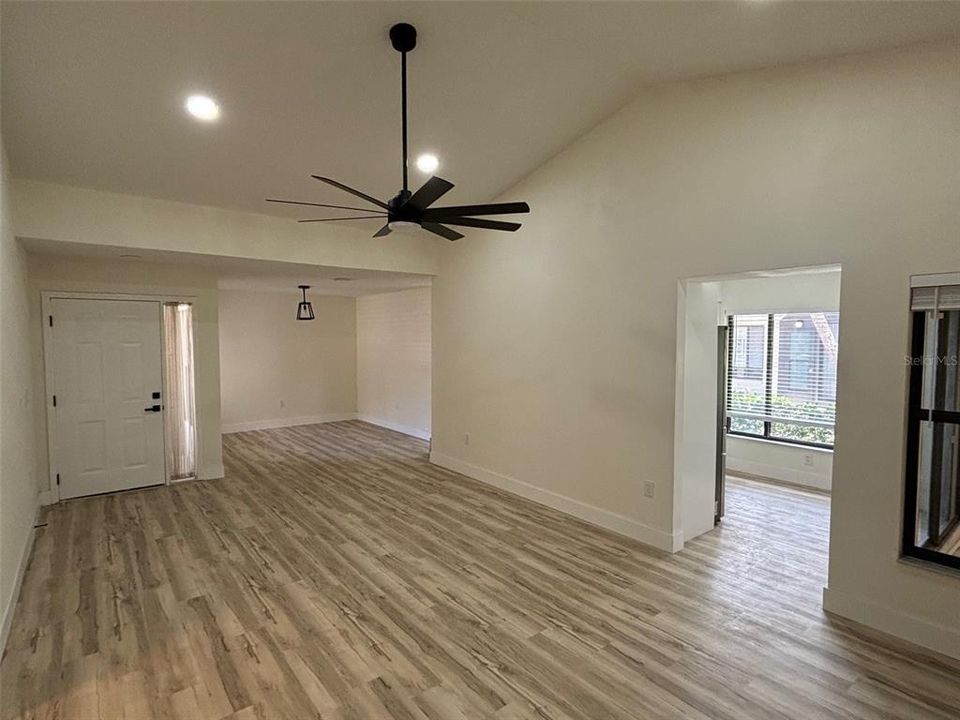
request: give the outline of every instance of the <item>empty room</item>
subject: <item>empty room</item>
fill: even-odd
[[[960,3],[758,0],[615,2],[0,2],[0,720],[319,720],[960,719]]]

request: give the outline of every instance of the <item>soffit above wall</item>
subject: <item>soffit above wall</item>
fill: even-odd
[[[50,246],[67,253],[104,253],[115,258],[125,254],[139,254],[148,257],[171,255],[197,262],[218,262],[220,258],[381,271],[430,275],[436,273],[441,244],[426,233],[394,233],[386,238],[373,238],[342,223],[327,223],[316,229],[270,216],[102,191],[19,179],[11,183],[14,208],[13,223],[15,237],[30,248]]]
[[[300,292],[296,287],[300,284],[311,285],[307,295],[330,295],[356,297],[431,286],[431,276],[325,267],[297,267],[284,264],[255,263],[245,267],[221,268],[218,283],[219,290],[232,290],[291,294]]]
[[[241,258],[125,248],[117,248],[112,246],[30,239],[21,239],[21,243],[30,254],[43,262],[56,262],[56,258],[83,259],[90,261],[121,262],[135,268],[163,265],[168,268],[178,266],[195,270],[206,270],[216,277],[218,289],[262,292],[277,292],[295,295],[299,293],[298,284],[307,284],[311,286],[310,294],[354,297],[431,286],[431,275],[256,260]]]

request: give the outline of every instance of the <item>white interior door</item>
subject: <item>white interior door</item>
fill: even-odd
[[[62,499],[160,484],[165,483],[161,385],[162,381],[160,303],[143,301],[53,298],[51,302],[53,366],[55,405],[54,471],[58,474]]]

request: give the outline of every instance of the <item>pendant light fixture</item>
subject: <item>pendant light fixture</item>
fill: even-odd
[[[315,315],[311,303],[306,298],[306,290],[311,287],[307,285],[300,285],[298,286],[302,293],[302,300],[299,302],[297,310],[297,320],[315,320]]]

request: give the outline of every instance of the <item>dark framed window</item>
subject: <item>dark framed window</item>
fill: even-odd
[[[914,288],[912,295],[912,326],[909,365],[909,387],[902,551],[904,555],[960,569],[960,284],[935,287]]]
[[[832,449],[834,442],[839,316],[837,312],[794,312],[790,313],[732,315],[729,319],[727,406],[730,433]]]

